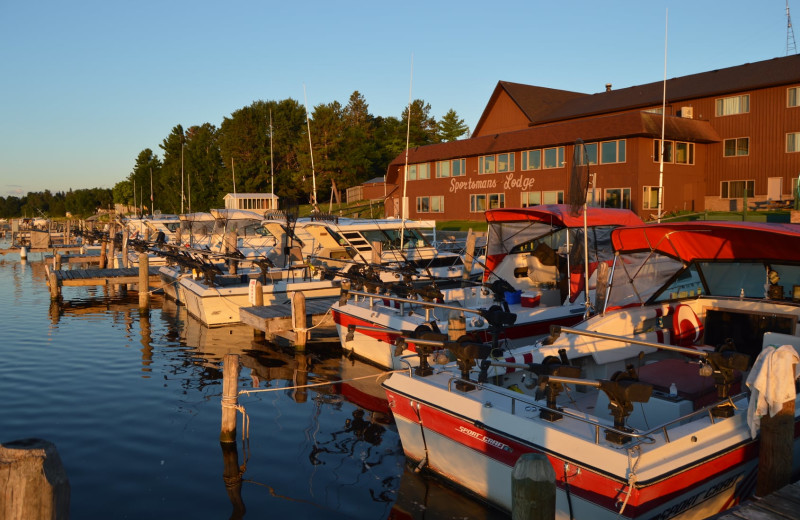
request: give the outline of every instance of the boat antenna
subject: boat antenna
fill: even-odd
[[[413,52],[411,58],[410,86],[409,87],[409,97],[407,113],[407,130],[405,155],[404,176],[403,193],[401,207],[402,207],[401,212],[402,221],[401,230],[401,240],[400,247],[403,248],[404,227],[404,223],[407,217],[408,203],[407,194],[406,192],[408,176],[408,160],[410,141],[410,125],[412,98],[413,76]]]
[[[154,204],[153,185],[153,180],[152,167],[150,167],[150,183],[151,187],[150,194],[150,199],[151,205],[150,210],[150,214],[153,214],[154,208],[153,209]]]
[[[315,176],[314,164],[313,157],[313,150],[311,134],[310,123],[307,99],[306,94],[306,89],[305,84],[303,84],[304,98],[306,113],[307,126],[309,142],[310,151],[310,155],[312,175],[312,186],[313,190],[312,195],[312,205],[314,211],[318,211],[317,198]]]
[[[238,208],[238,202],[236,199],[236,187],[235,178],[234,159],[232,155],[231,159],[232,175],[233,189],[234,199],[234,203]]]
[[[666,105],[666,91],[667,69],[667,38],[668,16],[668,7],[666,11],[665,30],[664,59],[664,75],[662,101],[662,123],[659,159],[659,179],[658,202],[657,220],[660,224],[661,220],[663,203],[663,176],[664,154],[665,145],[664,141],[665,135]]]
[[[270,157],[271,179],[271,192],[274,197],[274,172],[273,149],[273,134],[272,119],[271,108],[269,111],[269,121],[270,143]],[[276,207],[271,209],[277,209]]]

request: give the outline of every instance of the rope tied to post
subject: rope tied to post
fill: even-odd
[[[638,480],[636,473],[641,457],[641,446],[637,445],[627,449],[627,455],[629,472],[628,477],[628,490],[624,501],[619,512],[620,517],[623,514],[630,498],[633,490]],[[632,452],[637,452],[635,463],[631,464],[632,458]]]

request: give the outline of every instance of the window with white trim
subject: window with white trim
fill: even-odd
[[[408,180],[421,180],[430,178],[430,168],[428,163],[421,163],[417,164],[413,164],[408,166]]]
[[[542,191],[542,204],[564,204],[564,190],[555,190],[553,191]]]
[[[423,196],[421,197],[417,197],[417,213],[442,213],[444,210],[444,196]]]
[[[515,165],[514,152],[506,153],[484,156],[479,157],[479,174],[503,173],[515,171]]]
[[[745,156],[749,155],[749,138],[744,137],[740,138],[725,139],[723,144],[724,150],[724,157],[728,157]]]
[[[660,188],[657,186],[643,186],[642,209],[658,209],[658,196]]]
[[[792,133],[787,133],[786,148],[787,153],[791,153],[800,152],[800,132],[794,132]]]
[[[721,181],[721,193],[720,197],[724,199],[744,198],[745,192],[748,197],[754,197],[754,180],[740,180],[736,181]]]
[[[488,209],[496,209],[505,207],[505,197],[503,192],[498,194],[474,194],[470,195],[470,212],[474,213],[477,212],[482,212]]]
[[[542,150],[538,149],[534,150],[521,151],[522,169],[524,171],[533,170],[537,170],[542,168]]]
[[[800,106],[800,87],[791,87],[787,89],[787,107],[796,107]]]
[[[565,166],[564,153],[565,149],[562,145],[561,147],[550,148],[546,148],[543,150],[544,156],[544,161],[543,168],[546,169],[561,168]]]
[[[631,188],[612,188],[605,190],[605,196],[604,207],[608,208],[631,209]]]
[[[726,116],[744,113],[749,113],[750,109],[749,103],[750,99],[749,94],[734,96],[716,99],[715,101],[716,116]]]
[[[464,176],[465,174],[465,159],[458,159],[439,161],[436,162],[436,178],[442,178]]]
[[[526,207],[535,206],[541,204],[541,191],[534,191],[532,192],[521,192],[521,206]]]

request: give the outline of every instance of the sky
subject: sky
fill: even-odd
[[[425,100],[437,121],[451,108],[473,129],[499,80],[588,93],[602,92],[608,82],[618,89],[663,80],[666,48],[666,77],[671,78],[785,56],[788,42],[786,0],[604,0],[510,0],[505,2],[428,0],[319,0],[294,1],[250,0],[0,0],[0,196],[22,196],[32,191],[109,188],[129,177],[139,153],[147,147],[163,158],[160,145],[178,123],[185,128],[206,123],[218,126],[235,111],[256,101],[294,99],[310,107],[338,101],[345,106],[354,90],[363,94],[372,115],[401,117],[411,98]],[[789,0],[789,6],[800,21],[800,0]]]

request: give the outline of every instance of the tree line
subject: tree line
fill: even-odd
[[[115,203],[142,208],[146,214],[158,210],[164,213],[196,212],[223,207],[223,196],[228,193],[269,193],[275,191],[282,207],[312,202],[315,183],[317,200],[321,204],[333,196],[333,189],[344,190],[385,174],[389,163],[408,147],[413,147],[454,140],[468,135],[469,129],[452,108],[438,121],[430,115],[431,106],[420,99],[414,100],[397,118],[370,115],[367,101],[355,90],[344,107],[339,101],[317,105],[309,115],[305,107],[292,98],[279,101],[257,101],[234,112],[217,127],[209,123],[187,127],[177,124],[159,146],[160,155],[148,147],[140,152],[129,175],[108,191],[100,188],[54,193],[30,193],[25,197],[0,197],[0,216],[9,217],[47,215],[54,218],[69,212],[75,216],[88,216]]]

